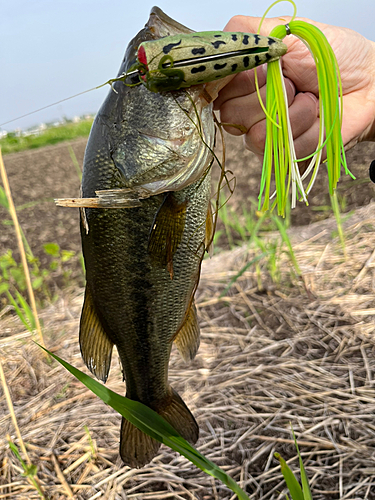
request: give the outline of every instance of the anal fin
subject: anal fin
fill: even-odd
[[[113,344],[105,332],[98,316],[95,310],[91,294],[87,286],[86,289],[84,302],[81,315],[79,337],[80,346],[82,357],[86,365],[93,374],[99,379],[106,382],[110,368]]]
[[[197,313],[194,300],[193,300],[188,313],[185,320],[183,324],[174,340],[174,342],[182,357],[186,362],[193,360],[198,350],[200,342],[200,330],[198,322]]]

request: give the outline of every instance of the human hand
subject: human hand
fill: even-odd
[[[375,43],[368,40],[358,33],[348,29],[315,22],[308,19],[298,18],[315,25],[325,34],[336,56],[341,74],[343,93],[343,117],[342,134],[344,145],[348,149],[361,141],[375,141]],[[289,111],[297,158],[308,156],[315,151],[318,143],[319,119],[318,88],[315,64],[306,46],[295,36],[288,36],[283,40],[288,46],[288,52],[281,60],[288,98]],[[239,74],[221,90],[214,104],[214,109],[220,110],[221,122],[240,125],[247,130],[244,138],[245,146],[262,158],[264,150],[266,130],[265,116],[260,106],[256,92],[254,80],[254,70]],[[256,32],[261,18],[235,16],[227,24],[223,31]],[[290,22],[291,17],[265,19],[260,34],[269,34],[273,27]],[[258,68],[258,78],[261,95],[264,103],[266,94],[266,72],[265,65]],[[238,128],[225,126],[226,131],[234,136],[243,134]]]

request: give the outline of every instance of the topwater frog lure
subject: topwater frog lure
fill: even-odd
[[[110,83],[120,80],[126,81],[129,77],[139,76],[139,81],[135,85],[143,83],[149,91],[156,92],[176,90],[217,80],[276,60],[286,53],[288,47],[278,38],[249,33],[232,32],[208,31],[206,32],[194,32],[190,34],[182,34],[165,37],[157,40],[147,41],[140,44],[137,54],[137,62],[131,67],[127,73],[110,81]]]

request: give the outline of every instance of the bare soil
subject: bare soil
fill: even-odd
[[[23,208],[18,212],[19,220],[32,250],[44,267],[50,260],[41,247],[46,243],[51,242],[58,243],[62,249],[71,250],[80,254],[79,218],[78,209],[56,207],[53,198],[73,197],[78,196],[80,181],[69,153],[68,145],[71,146],[80,165],[82,166],[86,140],[80,139],[69,143],[63,142],[58,145],[5,156],[5,163],[16,207]],[[258,196],[261,165],[255,155],[244,149],[241,138],[226,135],[226,168],[232,172],[236,178],[236,186],[234,194],[228,202],[228,206],[241,215],[243,207],[250,209],[250,199],[254,200]],[[349,168],[358,180],[354,181],[348,176],[343,176],[338,188],[338,192],[343,204],[343,212],[349,212],[359,207],[366,205],[375,197],[375,185],[369,179],[368,171],[370,163],[375,157],[375,143],[364,143],[358,145],[347,154]],[[326,173],[322,166],[322,171],[309,198],[309,208],[301,202],[291,215],[292,226],[301,226],[325,219],[333,214],[329,209],[330,203]],[[10,247],[17,255],[16,243],[12,226],[2,225],[0,235],[0,255]],[[82,285],[82,269],[76,257],[68,266],[74,270],[72,278]],[[213,192],[215,192],[219,168],[214,166],[213,177]],[[7,212],[0,206],[0,221],[9,219]],[[224,249],[229,247],[224,240],[220,240],[219,246]]]
[[[255,255],[246,245],[204,261],[197,302],[201,333],[201,346],[194,361],[187,365],[173,348],[169,368],[169,380],[191,409],[201,427],[197,448],[238,482],[253,500],[281,500],[287,491],[274,452],[280,453],[297,472],[298,464],[290,428],[292,422],[310,482],[314,500],[375,500],[375,409],[374,266],[375,228],[372,204],[356,211],[356,221],[346,229],[348,259],[344,258],[338,239],[324,240],[325,231],[293,246],[304,280],[296,276],[286,252],[279,254],[280,275],[278,283],[271,279],[266,258],[260,261],[258,269],[249,268],[225,296],[219,297],[228,281]],[[38,477],[44,493],[52,500],[74,499],[143,500],[235,500],[228,488],[216,481],[164,446],[150,464],[138,470],[123,466],[118,457],[120,417],[57,364],[46,359],[19,322],[9,315],[1,320],[0,352],[18,423],[32,463],[38,466]],[[84,291],[76,288],[62,294],[58,302],[41,311],[46,345],[56,354],[86,372],[79,351],[77,335]],[[0,390],[0,497],[15,500],[31,500],[39,498],[36,489],[23,477],[19,462],[8,448],[7,435],[19,445],[4,397]],[[120,394],[125,390],[120,367],[115,354],[107,386]]]

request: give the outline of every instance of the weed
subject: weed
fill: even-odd
[[[9,438],[8,442],[9,446],[13,453],[16,457],[21,465],[24,471],[22,475],[28,479],[38,492],[41,499],[46,499],[41,488],[39,483],[37,479],[37,467],[32,464],[29,465],[25,463],[21,457],[17,447]]]
[[[44,253],[50,257],[50,261],[47,268],[41,268],[39,259],[27,252],[26,257],[29,265],[32,287],[36,294],[39,303],[43,304],[45,300],[51,301],[53,299],[52,292],[55,282],[54,277],[62,277],[64,286],[68,285],[70,281],[72,271],[66,266],[75,256],[75,252],[61,249],[57,243],[48,243],[43,246]],[[12,250],[8,249],[4,254],[0,255],[0,297],[3,305],[10,303],[14,308],[21,320],[27,328],[31,327],[32,322],[30,320],[28,307],[23,298],[27,289],[26,279],[23,266],[14,259]]]
[[[299,277],[303,274],[302,273],[300,269],[294,253],[292,245],[286,230],[285,224],[279,217],[272,215],[272,219],[275,223],[279,231],[283,241],[286,243],[289,253],[290,258],[296,272]]]
[[[224,235],[227,237],[227,243],[231,249],[236,244],[242,244],[246,243],[249,246],[253,245],[258,248],[260,253],[247,263],[227,285],[221,295],[225,295],[238,278],[254,263],[258,282],[258,287],[262,288],[260,260],[267,257],[266,266],[271,278],[274,283],[279,283],[281,275],[279,261],[279,257],[282,250],[283,243],[287,245],[287,250],[294,268],[297,276],[301,276],[301,271],[298,265],[289,237],[287,233],[287,229],[290,225],[291,214],[290,203],[287,203],[285,209],[285,220],[278,217],[267,212],[262,214],[256,210],[257,201],[249,197],[249,207],[242,205],[242,212],[240,216],[235,212],[233,208],[224,204],[219,212],[219,217],[225,228],[219,234],[216,241],[222,242]],[[266,233],[272,231],[279,231],[282,240],[276,238],[267,240],[261,237],[261,233]]]
[[[61,399],[65,398],[70,385],[69,383],[66,383],[59,392],[54,397],[57,399]]]
[[[97,457],[97,449],[96,444],[92,438],[91,434],[87,425],[86,426],[85,424],[84,429],[87,435],[90,447],[91,455],[90,460],[95,460]]]
[[[275,453],[275,457],[280,461],[281,471],[292,498],[292,500],[312,500],[312,496],[307,476],[300,453],[298,445],[293,429],[292,428],[292,432],[297,453],[299,460],[300,472],[302,487],[300,485],[298,481],[284,459],[280,455],[279,453]],[[286,494],[287,500],[289,498]]]
[[[43,245],[43,249],[46,254],[51,256],[51,261],[49,265],[50,270],[62,276],[66,285],[68,282],[72,271],[69,269],[65,269],[64,264],[68,263],[75,256],[75,252],[67,250],[62,250],[57,243],[48,243]]]

